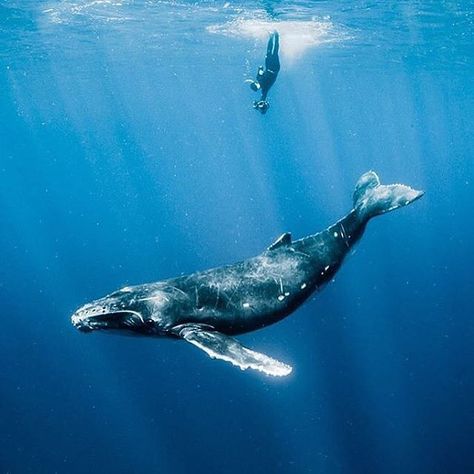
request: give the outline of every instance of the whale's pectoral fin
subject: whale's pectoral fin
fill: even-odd
[[[211,358],[223,360],[229,362],[243,370],[252,369],[260,371],[268,375],[275,376],[286,376],[290,374],[293,369],[289,366],[265,355],[251,350],[243,346],[236,340],[228,336],[198,324],[190,324],[178,327],[175,332],[180,337],[206,352]]]
[[[292,238],[291,233],[287,232],[283,234],[268,247],[268,250],[273,250],[282,246],[291,245],[292,241]]]

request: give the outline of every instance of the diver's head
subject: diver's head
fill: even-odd
[[[256,92],[260,89],[261,86],[260,85],[257,81],[252,81],[250,84],[251,89]]]
[[[259,101],[255,101],[253,105],[254,109],[258,110],[260,113],[265,114],[268,110],[270,106],[270,104],[265,100],[261,100]]]

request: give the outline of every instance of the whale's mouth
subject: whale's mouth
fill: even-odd
[[[105,312],[98,314],[89,315],[80,310],[71,317],[71,321],[74,326],[77,329],[83,332],[89,332],[101,329],[133,329],[138,327],[143,324],[143,318],[139,313],[132,311],[117,311]]]

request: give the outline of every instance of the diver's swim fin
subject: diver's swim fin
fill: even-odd
[[[175,328],[175,333],[180,337],[199,348],[208,354],[211,358],[223,360],[229,362],[243,370],[250,369],[261,371],[267,375],[276,376],[286,376],[290,374],[293,369],[289,366],[265,355],[251,350],[243,346],[236,340],[228,336],[213,330],[207,326],[196,324],[187,324]]]

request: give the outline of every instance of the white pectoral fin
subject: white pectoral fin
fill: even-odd
[[[223,360],[229,362],[243,370],[250,369],[261,371],[267,375],[276,376],[286,376],[290,374],[292,370],[290,366],[269,357],[265,355],[251,350],[243,346],[236,340],[228,336],[223,334],[198,325],[187,325],[180,328],[178,335],[183,339],[199,348],[208,354],[211,358]]]

